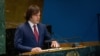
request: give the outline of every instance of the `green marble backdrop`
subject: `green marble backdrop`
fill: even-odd
[[[5,54],[5,49],[6,51],[5,46],[5,20],[4,15],[5,17],[4,12],[4,0],[0,0],[0,54]]]

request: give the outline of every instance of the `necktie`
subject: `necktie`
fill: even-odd
[[[39,35],[36,28],[36,25],[32,26],[34,27],[34,35],[36,39],[37,43],[38,41]]]

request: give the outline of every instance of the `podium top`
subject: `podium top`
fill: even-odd
[[[20,54],[21,56],[28,55],[32,55],[44,53],[49,52],[53,52],[66,50],[70,50],[82,48],[86,48],[86,46],[83,46],[79,47],[66,47],[54,48],[42,50],[42,52],[27,52]]]

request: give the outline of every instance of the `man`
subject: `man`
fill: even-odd
[[[14,44],[16,48],[22,52],[26,52],[30,51],[35,52],[41,52],[42,50],[43,45],[45,40],[51,40],[52,39],[46,28],[46,26],[44,24],[40,23],[40,10],[38,6],[30,6],[27,10],[25,18],[26,20],[26,22],[19,26],[16,31],[15,35]],[[57,41],[52,41],[51,43],[51,47],[59,47],[59,43],[58,45]]]

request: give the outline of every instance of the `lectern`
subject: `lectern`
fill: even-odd
[[[46,49],[41,52],[35,53],[37,52],[27,52],[19,54],[19,56],[80,56],[80,50],[82,52],[83,49],[83,51],[88,47],[84,46],[81,46],[83,47],[64,47],[56,48]],[[86,56],[87,54],[82,53],[85,55],[82,56]]]

